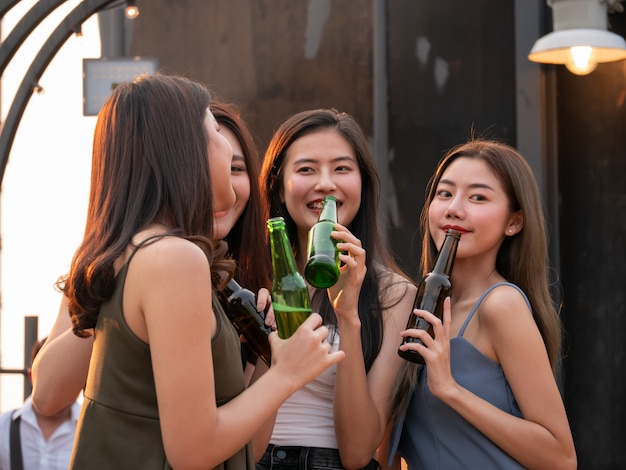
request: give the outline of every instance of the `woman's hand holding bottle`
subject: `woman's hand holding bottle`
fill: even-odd
[[[265,325],[272,328],[272,331],[276,329],[275,325],[275,321],[272,304],[271,295],[269,290],[265,288],[261,288],[257,294],[257,312],[264,312],[264,316]],[[269,322],[271,318],[271,322],[267,323]]]
[[[434,337],[432,337],[427,330],[417,328],[404,330],[400,335],[404,338],[409,337],[420,339],[423,344],[416,342],[411,342],[400,345],[400,349],[404,351],[411,350],[418,352],[428,368],[428,383],[431,393],[440,398],[456,384],[451,372],[450,359],[450,331],[451,317],[450,296],[443,301],[443,320],[426,310],[414,309],[413,314],[423,318],[433,327]]]
[[[333,286],[328,289],[329,297],[338,318],[345,312],[358,312],[358,301],[361,288],[367,269],[365,264],[366,258],[366,252],[362,247],[361,241],[355,236],[344,226],[340,224],[336,224],[332,236],[338,241],[337,246],[341,253],[339,256],[342,265],[340,269],[341,274],[338,282]]]
[[[291,380],[293,392],[315,378],[328,367],[341,361],[345,356],[344,351],[331,352],[331,346],[327,339],[329,333],[327,328],[322,325],[322,317],[316,313],[312,313],[300,326],[291,337],[283,340],[279,337],[277,332],[272,332],[269,337],[272,353],[272,364],[270,370],[279,372],[283,380]]]

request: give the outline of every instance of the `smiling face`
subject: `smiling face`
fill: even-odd
[[[219,132],[220,128],[212,113],[207,109],[204,123],[208,138],[208,144],[207,148],[211,177],[211,181],[213,197],[213,211],[217,212],[229,210],[233,205],[235,201],[235,195],[231,182],[231,165],[233,153],[231,146],[224,136]]]
[[[297,227],[301,242],[305,240],[309,230],[317,221],[323,199],[327,194],[337,197],[338,223],[348,226],[357,214],[361,203],[361,174],[354,150],[347,139],[336,130],[328,128],[314,131],[296,139],[286,151],[282,184],[281,198]]]
[[[249,200],[251,188],[250,183],[250,178],[247,169],[246,161],[243,154],[242,146],[233,132],[227,126],[221,126],[220,133],[230,144],[233,151],[233,158],[231,168],[231,182],[235,195],[235,202],[229,210],[216,212],[214,214],[214,231],[216,239],[224,239],[232,229],[243,212]]]
[[[513,213],[510,208],[510,202],[500,181],[491,168],[483,159],[460,157],[449,164],[438,183],[428,211],[430,233],[437,247],[441,246],[447,229],[452,228],[460,231],[462,235],[457,254],[457,258],[474,256],[489,252],[495,256],[504,238],[515,234],[521,227],[521,216],[519,212]]]

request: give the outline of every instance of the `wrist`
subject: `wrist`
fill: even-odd
[[[360,319],[358,315],[358,311],[355,311],[348,315],[341,315],[337,314],[337,323],[340,330],[343,334],[351,330],[358,331],[360,334],[361,324]]]

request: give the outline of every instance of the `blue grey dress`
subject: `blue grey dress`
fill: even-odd
[[[421,367],[418,373],[418,385],[407,404],[395,423],[389,447],[390,457],[398,451],[406,461],[410,469],[445,470],[457,469],[482,470],[522,469],[521,465],[497,446],[477,429],[451,408],[430,393],[427,382],[427,367]],[[518,417],[523,417],[500,365],[484,355],[463,337],[465,331],[475,312],[487,294],[493,289],[501,285],[513,286],[522,293],[530,309],[530,304],[525,294],[515,285],[508,283],[499,283],[492,286],[483,293],[474,306],[461,328],[458,335],[450,340],[451,371],[454,378],[460,385],[504,411]]]

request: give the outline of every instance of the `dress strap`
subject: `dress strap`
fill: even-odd
[[[525,300],[532,313],[532,308],[530,303],[525,293],[516,285],[512,283],[506,282],[501,282],[493,285],[488,288],[479,298],[474,305],[472,309],[463,324],[457,336],[462,337],[468,325],[474,314],[486,296],[495,288],[499,286],[506,285],[513,287],[521,293]]]
[[[175,236],[167,233],[165,234],[161,234],[153,235],[143,240],[137,245],[135,247],[126,262],[126,265],[129,265],[132,259],[139,249],[147,245],[155,242],[167,236]]]

